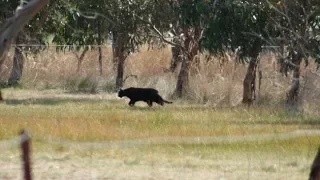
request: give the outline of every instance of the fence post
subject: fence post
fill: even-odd
[[[320,146],[317,153],[317,154],[313,162],[311,167],[311,171],[309,175],[309,180],[320,180]]]
[[[31,141],[30,136],[28,132],[29,131],[23,130],[20,132],[21,140],[21,144],[22,156],[23,166],[24,176],[24,180],[32,180],[31,171],[30,153],[30,145]]]

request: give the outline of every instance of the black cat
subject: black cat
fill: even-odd
[[[124,89],[120,89],[119,93],[118,91],[118,95],[121,99],[124,96],[128,97],[130,100],[129,105],[132,106],[138,101],[142,101],[146,102],[151,108],[153,102],[155,102],[158,104],[163,106],[165,102],[166,103],[173,103],[166,100],[165,100],[159,95],[158,90],[151,88],[139,88],[129,87],[131,88]]]

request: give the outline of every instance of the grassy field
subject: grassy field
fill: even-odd
[[[310,166],[320,142],[320,136],[307,136],[295,137],[284,140],[277,139],[269,140],[245,141],[245,137],[290,132],[298,130],[320,130],[319,116],[315,115],[289,112],[280,106],[239,107],[229,108],[214,108],[210,106],[189,103],[184,101],[175,101],[172,105],[148,107],[143,103],[138,103],[136,107],[128,107],[127,100],[117,98],[116,94],[110,94],[102,93],[94,95],[86,94],[69,94],[59,90],[47,90],[43,91],[7,89],[3,92],[6,102],[0,104],[0,139],[4,140],[15,136],[23,128],[29,129],[33,136],[33,143],[34,173],[37,179],[154,179],[257,179],[307,179]],[[203,138],[212,137],[244,137],[243,141],[236,142],[194,143],[178,143],[147,145],[139,145],[111,147],[93,147],[80,144],[86,142],[107,142],[111,140],[123,140],[124,144],[128,140],[152,138],[156,137],[190,138],[195,137]],[[14,170],[20,167],[17,147],[2,150],[0,157],[0,179],[16,179],[20,177]],[[78,146],[73,146],[67,141],[49,141],[53,137],[78,143]]]
[[[319,129],[320,125],[318,120],[318,116],[289,112],[278,106],[274,107],[257,107],[249,108],[245,107],[227,108],[214,108],[209,106],[193,104],[193,105],[186,102],[176,102],[172,105],[166,105],[163,107],[156,105],[151,109],[143,102],[138,103],[136,107],[128,107],[127,100],[118,98],[116,94],[83,95],[79,94],[66,94],[61,91],[38,91],[16,90],[9,90],[5,92],[6,102],[0,105],[1,109],[1,119],[0,137],[5,138],[12,137],[22,128],[26,128],[32,132],[35,136],[43,136],[50,135],[75,140],[113,140],[165,136],[206,136],[239,135],[269,133],[276,133],[292,131],[300,129]]]

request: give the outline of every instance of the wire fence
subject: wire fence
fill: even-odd
[[[104,162],[101,158],[97,159],[92,156],[93,150],[104,150],[128,148],[130,149],[145,146],[166,145],[170,144],[179,146],[184,144],[197,145],[207,145],[219,143],[228,143],[261,142],[293,139],[303,137],[307,137],[320,136],[320,130],[299,130],[285,133],[233,136],[198,137],[163,137],[128,140],[109,141],[87,142],[72,141],[55,137],[45,137],[41,136],[31,137],[27,130],[22,130],[19,136],[6,140],[0,141],[1,152],[20,146],[21,150],[21,162],[14,160],[15,165],[8,165],[0,167],[0,179],[22,179],[26,180],[39,179],[55,179],[59,176],[59,179],[131,179],[146,179],[143,177],[139,176],[139,172],[135,167],[135,163],[136,159],[133,155],[125,161],[129,164],[129,168],[121,169],[121,163],[113,162],[111,166],[98,167],[107,161],[116,161],[113,159],[107,159]],[[72,149],[90,150],[90,154],[82,157],[82,159],[88,158],[92,160],[87,161],[83,166],[88,168],[68,174],[64,174],[58,169],[68,167],[64,165],[66,160],[62,158],[60,160],[58,153],[52,155],[44,164],[37,158],[33,158],[31,151],[31,138],[35,142],[41,141],[41,143],[58,145],[62,147],[66,147]],[[311,168],[309,180],[318,180],[320,177],[320,148],[318,154],[313,162],[309,162]],[[257,171],[254,164],[249,163],[247,171],[248,174],[247,179],[255,179],[258,174],[254,172]],[[188,173],[188,167],[181,167],[180,172],[175,172],[170,179],[180,179],[184,177],[181,173]],[[197,174],[198,171],[193,174],[194,179],[203,179],[216,177],[209,174],[204,174],[204,178]],[[286,176],[278,176],[278,179],[294,179],[288,171]],[[210,171],[214,173],[218,166],[210,166],[209,168],[199,167]],[[222,177],[225,179],[239,179],[233,175],[229,178],[226,174]],[[56,171],[56,175],[51,175],[51,178],[45,175]],[[70,157],[69,158],[77,163],[79,159]],[[152,177],[153,175],[149,173],[149,179],[158,179]],[[44,169],[47,164],[54,164],[49,166],[48,169]],[[162,170],[167,170],[175,166],[167,167]],[[248,155],[248,162],[253,160]],[[93,168],[89,168],[91,162],[93,164]],[[32,174],[32,169],[38,172]],[[154,164],[151,168],[157,168]],[[222,161],[217,159],[218,164]],[[229,171],[233,171],[231,166]],[[74,168],[80,168],[75,165]],[[248,151],[248,154],[253,153]],[[279,161],[279,166],[282,166]],[[21,164],[20,169],[18,164]],[[133,172],[137,170],[136,174]],[[272,168],[269,173],[271,174]],[[20,176],[18,174],[22,172]],[[92,161],[97,161],[98,163]],[[237,164],[237,162],[232,163]]]

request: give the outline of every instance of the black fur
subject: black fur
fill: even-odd
[[[173,103],[165,100],[159,95],[158,90],[151,88],[137,88],[129,87],[131,88],[124,89],[120,89],[119,93],[118,91],[118,95],[121,99],[124,96],[128,97],[130,100],[129,105],[132,106],[138,101],[142,101],[146,102],[151,108],[153,102],[155,102],[158,104],[163,106],[165,102],[166,103]]]

